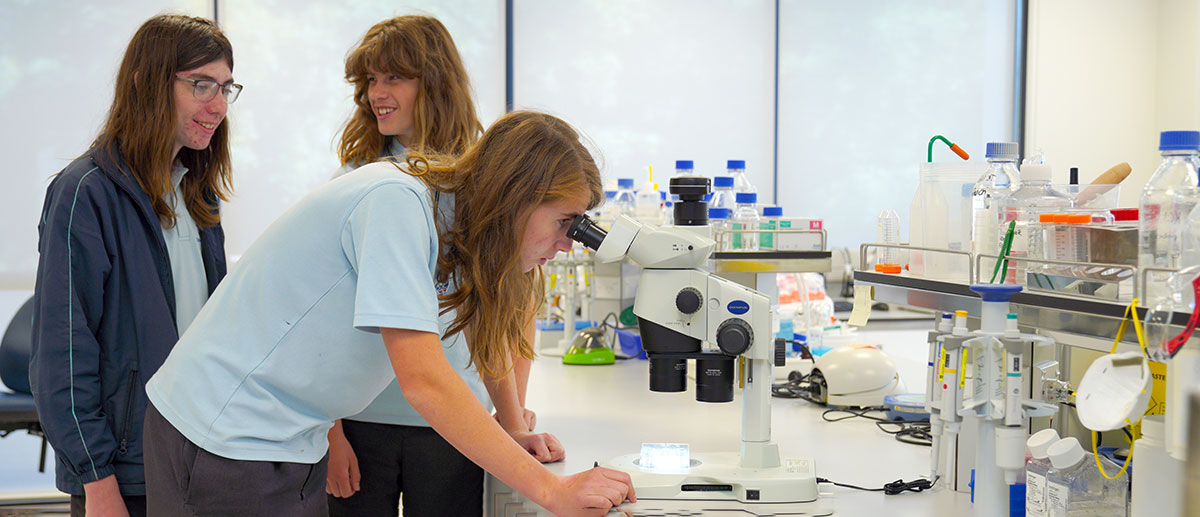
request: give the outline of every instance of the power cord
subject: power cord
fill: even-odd
[[[894,421],[883,417],[871,415],[869,413],[886,411],[886,406],[874,406],[857,410],[846,408],[831,408],[822,413],[822,419],[827,422],[838,422],[854,418],[862,418],[874,421],[880,431],[893,435],[897,441],[908,444],[922,446],[932,446],[931,426],[928,420],[912,421]],[[846,416],[834,417],[828,415],[845,412]],[[887,426],[895,426],[897,429],[888,429]]]
[[[819,477],[815,479],[817,483],[826,483],[841,487],[864,491],[875,492],[882,492],[886,495],[895,495],[907,492],[920,492],[931,489],[936,484],[937,478],[932,481],[925,479],[917,479],[910,482],[905,482],[902,478],[886,484],[881,488],[866,488],[854,485],[836,482],[825,478]]]

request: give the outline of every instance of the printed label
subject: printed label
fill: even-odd
[[[1026,471],[1026,515],[1029,517],[1042,517],[1046,515],[1046,481],[1044,476],[1038,473]]]
[[[1046,495],[1046,515],[1067,517],[1067,508],[1069,501],[1069,486],[1058,483],[1051,482],[1047,482]]]

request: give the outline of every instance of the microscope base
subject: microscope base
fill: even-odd
[[[744,468],[739,466],[740,459],[738,453],[720,453],[696,454],[691,459],[692,467],[685,469],[644,469],[638,465],[640,454],[631,454],[618,457],[605,466],[630,473],[639,500],[701,500],[738,502],[746,504],[796,504],[817,505],[819,508],[806,508],[807,515],[829,515],[833,511],[831,505],[818,504],[818,491],[811,459],[785,459],[782,466],[771,468]]]

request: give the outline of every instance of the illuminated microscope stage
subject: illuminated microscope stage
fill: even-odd
[[[691,467],[684,469],[659,468],[649,469],[640,467],[640,454],[631,454],[618,457],[603,466],[630,473],[639,503],[633,504],[627,503],[618,508],[636,515],[704,515],[704,513],[670,513],[675,512],[740,512],[744,515],[770,516],[775,515],[795,515],[824,516],[833,514],[833,507],[830,501],[819,499],[812,461],[808,459],[785,459],[782,466],[773,468],[739,468],[739,453],[698,453],[691,457]]]

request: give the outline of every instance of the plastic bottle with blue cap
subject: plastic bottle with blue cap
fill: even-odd
[[[749,180],[745,172],[746,166],[745,160],[727,160],[727,169],[728,175],[734,178],[734,193],[756,193],[756,190]]]
[[[759,234],[759,250],[772,251],[776,249],[776,236],[775,232],[780,228],[780,219],[782,216],[782,207],[776,206],[767,206],[762,208],[762,220],[760,224],[760,229],[768,231],[768,233]]]
[[[730,176],[716,176],[713,180],[713,188],[712,197],[709,201],[709,208],[726,208],[732,210],[736,208],[736,204],[734,186],[734,178]]]
[[[734,213],[732,223],[732,251],[759,251],[759,233],[742,232],[739,230],[756,230],[760,228],[761,220],[757,207],[757,197],[756,193],[738,192],[736,196],[737,208]]]
[[[1200,158],[1196,150],[1200,147],[1200,131],[1163,131],[1160,135],[1159,149],[1163,159],[1143,188],[1139,204],[1139,244],[1138,267],[1179,268],[1183,249],[1178,235],[1182,224],[1197,204],[1196,189],[1198,183],[1197,162]]]
[[[1019,157],[1019,145],[1015,142],[989,142],[986,146],[987,167],[972,189],[972,250],[977,254],[997,255],[999,251],[999,244],[1002,239],[1000,223],[999,203],[1019,186],[1020,182],[1017,164]]]
[[[612,201],[616,209],[616,215],[624,215],[636,219],[636,196],[634,190],[634,180],[631,178],[620,178],[618,181],[618,190]]]
[[[730,219],[733,212],[728,208],[708,208],[709,224],[712,230],[713,238],[720,246],[716,251],[730,251],[732,247],[732,238],[728,231],[730,227]]]

